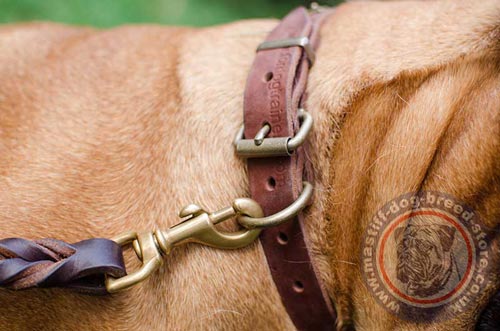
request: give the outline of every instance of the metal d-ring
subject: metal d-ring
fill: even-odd
[[[298,111],[298,117],[301,121],[301,125],[299,130],[296,135],[289,140],[287,146],[290,152],[294,151],[305,142],[310,131],[311,131],[313,124],[313,117],[307,112],[303,109],[301,107]]]
[[[308,182],[304,180],[302,191],[298,198],[290,205],[286,208],[270,216],[257,218],[244,215],[237,216],[238,223],[245,227],[249,229],[258,228],[263,228],[276,226],[281,224],[289,220],[299,214],[307,205],[313,193],[313,186]]]

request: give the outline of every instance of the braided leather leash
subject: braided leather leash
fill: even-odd
[[[51,239],[29,240],[18,238],[0,239],[0,286],[15,289],[24,289],[32,287],[50,287],[54,286],[75,288],[81,291],[94,294],[103,294],[107,293],[104,283],[105,274],[109,274],[119,278],[126,274],[121,247],[112,240],[98,238],[86,240],[73,244],[68,244],[62,241]]]

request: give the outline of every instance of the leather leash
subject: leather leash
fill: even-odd
[[[0,240],[0,286],[15,289],[24,289],[34,287],[47,287],[60,286],[73,288],[89,294],[106,294],[107,290],[104,283],[105,275],[112,275],[117,278],[126,275],[122,250],[120,246],[112,240],[97,238],[85,240],[74,244],[69,244],[59,240],[51,239],[28,240],[20,238],[9,238]]]
[[[266,131],[268,138],[285,137],[294,137],[299,131],[298,109],[303,106],[305,89],[309,70],[314,61],[314,50],[318,43],[318,30],[325,13],[310,14],[305,8],[301,7],[289,13],[268,36],[265,42],[260,45],[248,77],[244,98],[244,137],[258,137],[262,146],[266,142],[262,138],[262,130]],[[289,222],[263,230],[260,239],[272,276],[289,316],[299,330],[331,330],[335,324],[336,315],[331,303],[323,288],[312,263],[302,225],[303,219],[300,214]],[[277,213],[295,201],[301,192],[303,179],[309,179],[312,175],[307,162],[307,146],[305,143],[289,155],[281,156],[264,151],[260,156],[258,149],[244,151],[242,146],[237,152],[249,157],[247,162],[251,196],[263,209],[265,215]]]

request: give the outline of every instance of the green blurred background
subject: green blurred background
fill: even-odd
[[[197,0],[0,0],[0,23],[7,23],[23,21],[46,20],[79,25],[90,25],[100,27],[107,27],[130,23],[157,23],[175,25],[203,26],[217,24],[246,18],[281,17],[293,8],[299,5],[309,5],[310,1],[304,0]],[[335,5],[339,0],[316,1],[323,5]]]

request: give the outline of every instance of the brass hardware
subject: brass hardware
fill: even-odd
[[[108,292],[113,293],[134,285],[146,279],[149,275],[163,264],[162,255],[168,255],[174,246],[190,242],[194,242],[222,249],[234,249],[246,246],[253,242],[258,236],[262,229],[244,229],[234,232],[219,231],[214,225],[233,217],[242,215],[254,218],[259,218],[263,216],[262,208],[254,200],[246,198],[240,198],[234,200],[231,206],[212,213],[208,213],[200,207],[192,204],[185,207],[179,213],[180,217],[188,217],[184,221],[164,231],[157,230],[153,233],[149,232],[141,233],[129,232],[112,239],[122,246],[131,244],[138,257],[142,261],[142,265],[138,270],[120,278],[114,278],[108,275],[106,279],[106,288]]]
[[[106,288],[109,293],[113,293],[132,286],[146,279],[149,275],[160,267],[163,262],[160,252],[157,247],[156,241],[152,233],[147,232],[138,234],[134,232],[130,232],[113,239],[122,246],[128,245],[133,242],[137,242],[139,244],[133,246],[136,253],[142,262],[142,266],[137,271],[120,278],[115,278],[108,275],[105,282]]]
[[[233,141],[233,145],[236,146],[238,145],[238,142],[244,139],[244,129],[245,131],[244,125],[241,125],[236,134]]]
[[[313,186],[308,182],[304,180],[302,191],[298,198],[288,207],[270,216],[257,218],[245,215],[237,216],[238,223],[245,227],[249,229],[258,228],[263,228],[276,226],[281,224],[294,217],[304,209],[312,196],[313,192]]]
[[[260,158],[282,156],[288,156],[300,146],[303,144],[312,128],[313,124],[313,118],[308,112],[303,109],[298,109],[298,116],[301,121],[300,129],[294,137],[281,137],[265,138],[271,128],[267,123],[257,134],[254,139],[244,139],[244,128],[242,125],[235,138],[234,143],[236,147],[236,152],[240,157],[249,158]],[[269,126],[269,129],[265,128]]]
[[[289,137],[279,137],[275,138],[267,138],[263,139],[259,145],[255,144],[254,139],[243,139],[239,140],[236,146],[236,152],[240,157],[247,158],[261,158],[283,156],[290,156],[291,154],[288,147]]]
[[[280,48],[292,47],[297,46],[303,48],[305,52],[309,62],[309,66],[313,65],[315,61],[315,53],[311,45],[310,41],[308,37],[296,37],[294,38],[290,38],[270,41],[266,41],[262,43],[257,47],[257,51],[273,49]]]
[[[262,209],[255,201],[247,198],[241,198],[235,200],[232,205],[213,213],[209,213],[203,210],[199,207],[195,213],[191,214],[184,208],[179,215],[189,218],[165,231],[156,230],[155,234],[159,247],[164,254],[168,254],[174,246],[190,242],[195,242],[216,248],[227,249],[234,249],[246,246],[255,240],[260,233],[260,229],[252,230],[244,229],[234,232],[225,232],[217,230],[215,225],[228,219],[235,216],[242,215],[248,216],[253,215],[263,215]],[[189,205],[188,209],[193,208],[194,205]]]
[[[312,195],[313,190],[311,183],[303,181],[304,187],[298,199],[285,209],[275,214],[265,217],[259,204],[250,198],[239,198],[234,200],[231,206],[224,208],[212,213],[207,212],[197,205],[191,204],[186,206],[180,211],[179,216],[186,219],[166,230],[157,230],[153,232],[144,232],[140,233],[132,232],[125,233],[112,239],[122,246],[132,245],[137,257],[143,262],[139,269],[121,278],[115,278],[108,275],[105,282],[106,288],[109,293],[114,293],[132,286],[143,281],[163,264],[163,255],[168,255],[174,247],[185,243],[194,242],[221,249],[235,249],[244,247],[252,243],[258,236],[263,228],[278,225],[297,215],[306,206]],[[233,232],[226,232],[218,230],[215,225],[227,220],[235,216],[237,221],[244,229]]]
[[[288,146],[289,151],[293,152],[296,149],[303,144],[312,128],[313,124],[313,117],[307,112],[303,109],[301,107],[298,111],[298,116],[301,121],[301,125],[299,130],[295,136],[290,139],[287,146]]]

